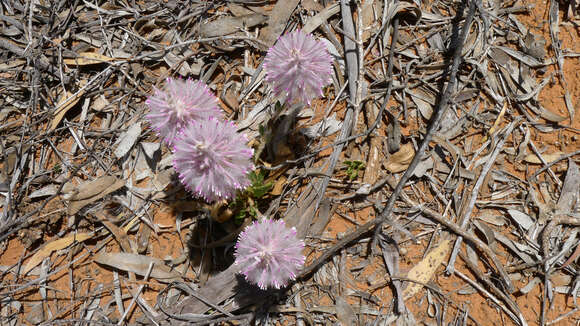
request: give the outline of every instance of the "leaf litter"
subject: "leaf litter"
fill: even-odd
[[[245,323],[322,324],[329,320],[351,325],[428,323],[544,325],[577,322],[579,206],[578,165],[580,128],[577,117],[580,78],[574,74],[580,49],[573,29],[580,16],[578,1],[551,1],[528,8],[515,1],[489,3],[476,1],[423,3],[365,0],[356,2],[334,1],[157,2],[60,4],[3,2],[0,73],[2,77],[0,218],[1,318],[8,324],[31,323],[48,325],[61,322],[115,324]],[[227,111],[260,154],[254,158],[260,176],[251,187],[258,190],[236,202],[208,205],[189,196],[175,179],[171,152],[142,121],[147,112],[144,100],[166,77],[203,79],[227,107]],[[299,28],[325,42],[335,61],[333,82],[312,105],[279,112],[263,79],[262,58],[280,35]],[[281,218],[306,241],[307,264],[294,284],[280,291],[259,291],[240,279],[230,254],[241,225],[263,216]]]

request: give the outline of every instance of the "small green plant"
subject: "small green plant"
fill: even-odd
[[[273,183],[271,182],[265,183],[265,176],[266,176],[265,172],[261,171],[257,172],[253,171],[249,175],[249,179],[251,183],[251,187],[248,187],[247,191],[251,192],[253,199],[259,199],[265,195],[272,189]]]
[[[365,167],[364,162],[357,160],[352,161],[348,160],[344,162],[347,167],[347,169],[346,173],[348,177],[351,181],[357,178],[358,176],[358,171],[363,170]]]
[[[238,195],[234,201],[230,204],[230,208],[236,210],[235,221],[237,224],[241,224],[246,217],[258,218],[258,210],[257,206],[260,199],[267,195],[273,186],[273,182],[265,182],[266,172],[261,170],[259,171],[253,171],[248,175],[251,185],[244,191]]]

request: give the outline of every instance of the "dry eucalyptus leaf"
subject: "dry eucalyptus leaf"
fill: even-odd
[[[363,183],[370,184],[374,184],[379,178],[381,164],[384,160],[384,157],[382,153],[382,149],[383,145],[381,139],[378,137],[370,137],[370,147],[368,151],[368,156],[363,178]]]
[[[62,96],[53,115],[53,119],[50,124],[49,131],[54,130],[62,120],[67,112],[72,108],[78,103],[85,93],[85,89],[84,88],[74,94],[67,91],[67,93]],[[85,84],[81,82],[81,87]]]
[[[0,300],[0,319],[1,317],[5,325],[10,326],[14,326],[18,325],[17,322],[17,317],[16,313],[22,312],[22,302],[15,300],[12,296],[7,296]]]
[[[540,68],[544,66],[545,64],[537,59],[531,56],[519,51],[503,46],[499,46],[497,47],[491,47],[493,48],[497,48],[502,50],[507,54],[513,58],[533,68]]]
[[[6,192],[10,191],[10,186],[9,182],[5,181],[6,179],[0,172],[0,192]]]
[[[378,27],[380,27],[380,23],[375,19],[375,15],[380,17],[382,13],[382,1],[368,0],[363,2],[361,11],[362,15],[362,21],[364,30],[363,33],[363,42],[367,42],[371,35],[374,35]]]
[[[488,55],[493,61],[495,63],[501,66],[505,67],[508,62],[509,62],[510,58],[502,49],[494,47],[492,47],[488,53]]]
[[[319,41],[324,43],[325,44],[328,51],[332,57],[333,58],[333,62],[337,62],[340,69],[340,71],[338,71],[338,74],[344,73],[345,67],[345,61],[344,56],[340,54],[336,47],[332,42],[325,38],[319,38]]]
[[[5,171],[8,175],[12,174],[16,166],[17,161],[21,155],[20,153],[24,153],[28,152],[31,147],[30,143],[25,145],[22,145],[22,149],[21,147],[20,151],[18,147],[11,147],[4,150],[3,154],[4,160],[1,162],[3,166],[0,170],[0,174],[4,179],[8,177],[4,175]]]
[[[501,233],[497,233],[495,236],[495,239],[500,242],[506,247],[508,248],[521,258],[526,264],[533,264],[536,260],[531,256],[537,256],[538,251],[529,246],[510,239]]]
[[[3,70],[9,70],[25,64],[26,64],[26,61],[21,59],[14,59],[16,58],[12,59],[8,62],[4,63],[0,63],[0,69]],[[4,110],[9,110],[6,108],[4,108]],[[2,113],[4,112],[3,110]]]
[[[411,95],[411,99],[415,104],[419,110],[424,119],[428,120],[431,119],[433,112],[433,106],[435,102],[434,97],[430,94],[420,89],[416,89],[412,91],[407,91],[408,94]]]
[[[402,145],[400,149],[395,153],[389,156],[384,165],[387,170],[392,173],[398,173],[406,170],[413,158],[415,154],[415,150],[411,142],[406,144]]]
[[[156,159],[156,154],[160,154],[160,151],[161,143],[157,142],[152,143],[150,142],[141,142],[140,144],[142,148],[144,153],[149,160],[153,160]]]
[[[86,312],[83,318],[83,319],[88,321],[91,320],[95,312],[96,311],[100,309],[99,307],[101,299],[101,297],[99,296],[95,296],[87,302],[85,302],[85,306],[88,303],[87,307],[85,308]],[[104,287],[103,283],[99,283],[95,289],[94,288],[95,293],[101,293]]]
[[[342,121],[336,120],[336,113],[333,113],[332,115],[325,119],[313,125],[303,129],[302,130],[303,133],[310,138],[314,139],[320,137],[324,137],[329,136],[339,131],[342,127]]]
[[[423,11],[419,8],[415,2],[400,1],[393,3],[388,3],[390,4],[386,9],[386,21],[391,21],[396,15],[400,14],[400,17],[417,21],[424,15]],[[431,15],[425,18],[431,18],[435,17],[435,15]]]
[[[216,37],[230,34],[252,27],[265,23],[267,19],[267,17],[258,13],[255,13],[237,17],[223,17],[200,26],[200,33],[202,37]]]
[[[323,6],[316,1],[314,0],[302,0],[301,3],[301,5],[304,10],[311,11],[319,12],[323,10],[324,8]]]
[[[28,260],[27,264],[23,267],[22,271],[22,275],[25,275],[31,270],[39,264],[54,251],[59,250],[66,248],[72,244],[76,242],[81,242],[86,240],[92,237],[94,233],[80,233],[76,234],[72,234],[62,238],[51,241],[46,243]]]
[[[580,193],[580,174],[579,169],[572,159],[569,159],[567,172],[557,204],[557,211],[561,214],[567,214],[573,211],[574,204],[578,202]]]
[[[400,124],[398,118],[396,117],[387,110],[387,114],[389,118],[389,123],[387,126],[387,149],[390,154],[397,152],[400,148],[401,144],[401,136],[402,138]]]
[[[63,62],[68,65],[74,65],[81,66],[99,64],[107,62],[114,61],[115,59],[98,53],[90,52],[79,53],[77,58],[67,58],[63,59]]]
[[[72,190],[73,194],[69,199],[71,201],[77,201],[87,199],[95,196],[101,193],[115,184],[117,178],[113,176],[103,176],[92,181],[86,182]]]
[[[85,183],[74,189],[67,190],[73,194],[69,199],[68,215],[74,215],[85,206],[100,199],[109,194],[123,187],[125,184],[125,180],[120,180],[113,176],[103,176],[95,180]]]
[[[508,212],[510,215],[514,220],[519,225],[525,230],[527,231],[535,222],[530,216],[520,211],[512,209],[508,209]]]
[[[484,235],[486,243],[492,248],[496,247],[495,246],[496,239],[494,230],[486,224],[476,220],[473,221],[474,224],[480,232]]]
[[[115,238],[123,250],[127,252],[131,250],[131,246],[127,234],[124,229],[120,228],[107,220],[105,216],[103,215],[96,214],[99,218],[103,224],[108,230]]]
[[[272,189],[270,192],[271,195],[276,196],[281,195],[284,188],[285,187],[287,186],[287,178],[283,175],[276,180]]]
[[[428,283],[431,279],[439,266],[446,258],[451,248],[452,240],[443,240],[439,245],[439,246],[427,254],[424,259],[423,259],[408,272],[407,278],[418,281],[419,282],[410,282],[403,292],[404,298],[406,300],[412,297],[424,287],[420,284]]]
[[[305,24],[302,30],[306,33],[311,33],[317,28],[324,23],[331,17],[339,12],[340,10],[338,3],[334,3],[329,5],[313,17],[309,18]]]
[[[44,302],[38,302],[40,303],[33,304],[29,307],[28,311],[25,315],[25,317],[26,321],[33,325],[38,325],[42,323],[46,319],[44,306]]]
[[[419,178],[423,177],[427,171],[433,169],[434,163],[434,162],[431,156],[421,161],[420,161],[416,167],[413,172],[413,175]]]
[[[477,218],[489,224],[491,224],[497,226],[503,226],[507,223],[504,217],[499,215],[495,215],[489,214],[484,213],[484,214],[478,216]]]
[[[177,272],[164,264],[162,260],[146,256],[128,253],[99,253],[94,257],[94,261],[100,264],[105,265],[128,272],[132,272],[141,276],[145,276],[151,263],[153,267],[150,274],[151,277],[161,282],[168,283],[175,281],[181,280],[181,275]]]
[[[100,112],[108,106],[110,105],[110,103],[102,94],[101,96],[97,96],[97,97],[93,99],[92,105],[91,109],[96,111]]]
[[[567,119],[565,118],[567,117],[561,116],[546,109],[541,105],[539,103],[531,102],[526,102],[526,106],[532,111],[537,114],[544,119],[549,121],[552,122],[558,123],[563,121]]]
[[[201,285],[199,289],[196,292],[211,302],[221,302],[229,298],[239,291],[239,282],[236,276],[239,273],[240,269],[238,265],[232,264],[228,269],[211,276],[205,284]],[[171,311],[175,313],[177,312],[181,314],[185,313],[200,314],[204,313],[210,309],[206,304],[192,296],[189,296],[171,308]],[[233,301],[232,305],[237,305],[237,303]]]
[[[152,185],[157,192],[158,190],[158,194],[154,195],[154,199],[157,199],[164,198],[166,194],[162,191],[171,183],[172,179],[172,178],[175,174],[175,170],[172,168],[170,168],[157,173],[154,175],[154,179],[152,181]]]
[[[10,26],[4,27],[1,31],[2,35],[9,37],[11,37],[18,36],[22,34],[22,31],[16,27],[14,26]]]
[[[539,277],[535,277],[524,286],[518,291],[522,294],[526,294],[533,290],[538,284],[542,283],[542,281]]]
[[[561,156],[565,153],[559,151],[549,154],[542,154],[542,158],[544,159],[546,163],[550,163],[557,160],[561,158]],[[535,154],[530,154],[526,156],[525,155],[524,161],[528,163],[535,164],[542,164],[542,163],[539,157]]]
[[[572,102],[569,91],[567,90],[565,90],[564,98],[567,109],[569,113],[569,115],[570,123],[573,124],[574,123],[573,119],[574,120],[576,108],[575,107],[572,103]]]
[[[52,184],[51,184],[44,187],[34,191],[28,196],[31,199],[49,196],[56,194],[58,189],[59,189],[59,186]]]
[[[259,38],[269,46],[273,46],[277,39],[282,33],[290,17],[293,13],[300,1],[298,0],[287,0],[285,1],[278,1],[270,13],[268,22],[268,26],[262,30]]]
[[[141,132],[141,124],[139,121],[138,123],[132,124],[128,130],[121,135],[117,143],[117,147],[115,148],[114,153],[117,158],[121,158],[127,154],[133,147],[140,136]]]
[[[518,162],[522,161],[522,160],[527,154],[527,147],[529,143],[531,135],[530,130],[528,126],[525,126],[525,133],[523,141],[519,144],[518,149],[518,153],[515,159]]]
[[[191,73],[191,69],[187,61],[183,60],[185,58],[182,56],[178,56],[172,53],[173,52],[168,52],[163,58],[166,63],[174,70],[179,63],[179,67],[178,71],[179,75],[183,76],[183,77],[187,76]]]
[[[241,5],[235,4],[237,3],[230,2],[227,6],[232,15],[237,17],[246,15],[254,13],[252,10],[245,7]]]
[[[354,310],[348,302],[342,296],[336,297],[336,306],[337,318],[341,325],[357,325],[357,319],[356,314]]]
[[[533,34],[528,31],[528,32],[524,39],[523,44],[523,49],[525,53],[530,55],[536,59],[543,60],[546,55],[546,48],[545,50],[546,40],[541,35],[537,35]]]

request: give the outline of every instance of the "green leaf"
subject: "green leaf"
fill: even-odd
[[[262,171],[260,170],[257,174],[256,171],[251,171],[248,176],[250,181],[251,181],[251,186],[260,185],[264,180],[264,176]]]
[[[281,101],[277,101],[275,104],[275,109],[278,113],[279,112],[282,110],[283,106],[280,102]]]
[[[238,211],[234,218],[234,222],[239,225],[243,223],[243,221],[246,217],[247,216],[247,212],[246,209],[242,209]]]
[[[248,208],[250,209],[249,210],[248,212],[251,217],[252,215],[252,218],[256,219],[258,214],[256,213],[258,212],[256,208],[252,206]]]
[[[347,167],[347,169],[346,173],[348,177],[351,181],[357,178],[358,176],[358,171],[364,169],[364,162],[357,160],[353,161],[347,160],[344,162]]]
[[[258,199],[266,195],[271,189],[273,185],[272,183],[267,183],[269,184],[261,185],[263,186],[252,187],[251,192],[252,190],[252,197],[256,199]]]
[[[236,197],[229,205],[230,209],[236,212],[234,218],[235,223],[239,225],[248,217],[257,218],[258,214],[258,211],[255,205],[259,204],[253,200],[258,200],[266,195],[274,187],[272,182],[265,183],[265,179],[268,172],[263,170],[258,170],[256,171],[251,171],[248,175],[251,185],[246,190],[239,193]]]
[[[257,172],[251,171],[248,177],[251,182],[251,186],[249,187],[247,191],[253,199],[258,199],[266,195],[270,191],[274,184],[270,182],[268,183],[264,183],[265,177],[266,172],[262,171]]]

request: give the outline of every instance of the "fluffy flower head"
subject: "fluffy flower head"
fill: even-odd
[[[282,220],[265,219],[260,222],[256,221],[250,225],[241,233],[235,246],[235,264],[241,266],[241,272],[245,277],[247,281],[258,285],[261,289],[265,289],[269,287],[280,288],[286,285],[289,280],[295,279],[299,269],[304,265],[305,257],[301,254],[304,247],[304,241],[297,239],[296,228],[287,228]]]
[[[298,30],[291,33],[286,34],[278,39],[277,43],[269,50],[264,61],[264,68],[266,72],[266,81],[272,84],[276,95],[285,94],[289,102],[298,101],[310,104],[310,101],[316,97],[322,96],[322,88],[330,83],[332,70],[332,58],[328,52],[324,43],[320,41],[316,41],[312,35]]]
[[[247,139],[244,135],[237,132],[237,128],[233,123],[219,120],[215,118],[211,118],[203,120],[192,120],[178,133],[174,143],[174,167],[185,187],[196,195],[203,198],[208,202],[212,202],[217,199],[228,199],[234,197],[236,189],[243,189],[250,184],[247,173],[254,168],[251,159],[254,151],[246,145]]]
[[[174,79],[168,78],[164,90],[154,89],[154,95],[149,97],[146,102],[150,109],[150,113],[146,117],[149,121],[151,125],[158,133],[161,139],[168,144],[173,144],[178,131],[186,125],[190,120],[205,120],[211,117],[220,117],[222,113],[218,106],[216,97],[210,91],[206,84],[200,81]]]

